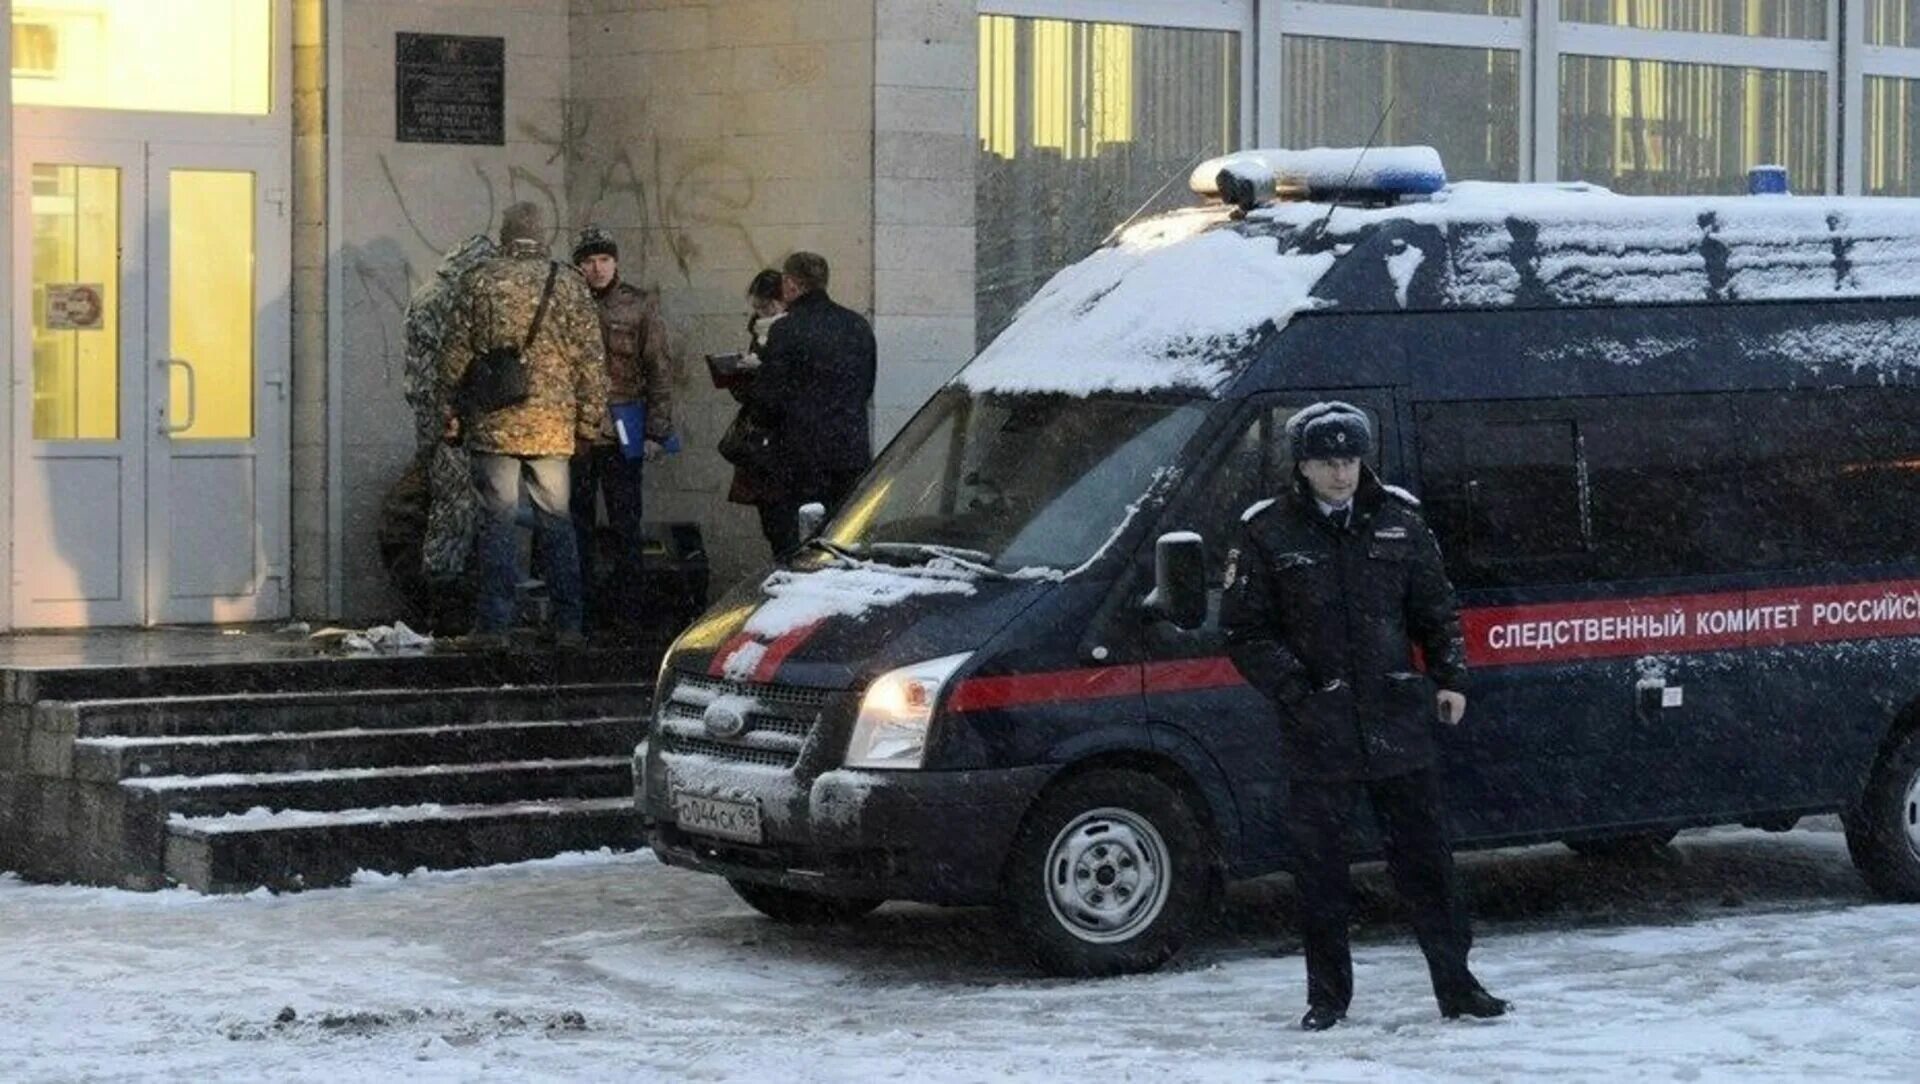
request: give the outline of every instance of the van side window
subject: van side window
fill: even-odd
[[[1210,581],[1215,588],[1222,586],[1228,555],[1240,533],[1240,515],[1257,500],[1283,496],[1292,486],[1293,466],[1285,431],[1286,424],[1301,407],[1314,400],[1289,395],[1285,401],[1264,401],[1236,432],[1214,464],[1195,501],[1184,508],[1179,527],[1199,532],[1204,540]],[[1377,434],[1382,434],[1380,417],[1374,410],[1362,406]],[[1376,448],[1368,463],[1378,471],[1383,440],[1376,440]]]
[[[1895,387],[1616,397],[1520,402],[1422,404],[1417,407],[1421,475],[1427,515],[1461,587],[1521,586],[1600,580],[1645,580],[1917,561],[1909,525],[1920,520],[1920,389]]]
[[[1426,403],[1418,408],[1422,492],[1428,519],[1453,563],[1460,566],[1462,584],[1476,586],[1540,581],[1571,570],[1593,547],[1592,503],[1584,434],[1580,419],[1560,403]]]
[[[1920,388],[1892,387],[1750,393],[1739,396],[1734,403],[1741,478],[1755,520],[1748,535],[1757,560],[1778,569],[1913,562],[1920,557],[1913,540],[1914,525],[1920,522]]]

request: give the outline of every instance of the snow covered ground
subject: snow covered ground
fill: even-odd
[[[1090,983],[1036,978],[991,913],[892,905],[852,928],[782,929],[754,916],[717,880],[661,867],[646,856],[579,856],[480,871],[366,879],[350,888],[279,897],[217,898],[30,885],[0,877],[0,1079],[10,1082],[154,1079],[171,1081],[766,1080],[1420,1081],[1447,1080],[1920,1080],[1920,906],[1877,905],[1865,897],[1829,824],[1778,836],[1740,830],[1687,835],[1667,858],[1629,864],[1587,862],[1551,846],[1464,859],[1478,925],[1477,969],[1492,989],[1518,1003],[1515,1015],[1492,1023],[1442,1023],[1432,1007],[1416,948],[1392,915],[1378,871],[1366,873],[1365,925],[1356,942],[1357,997],[1350,1023],[1322,1036],[1294,1030],[1304,990],[1285,877],[1237,887],[1223,921],[1163,974]]]

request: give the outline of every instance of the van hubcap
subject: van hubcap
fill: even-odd
[[[1083,813],[1060,831],[1049,850],[1046,868],[1048,901],[1055,919],[1076,938],[1092,943],[1116,943],[1130,939],[1153,922],[1164,906],[1169,888],[1168,848],[1152,823],[1125,809],[1103,808]]]
[[[1909,846],[1916,857],[1920,857],[1920,770],[1916,770],[1910,781],[1903,808],[1903,819]]]

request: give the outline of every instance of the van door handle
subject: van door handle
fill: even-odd
[[[187,379],[187,416],[184,423],[176,425],[170,423],[171,390],[169,385],[167,401],[160,409],[161,417],[159,433],[163,435],[172,435],[184,432],[194,427],[197,416],[197,376],[193,365],[185,359],[165,358],[160,361],[161,368],[170,376],[172,368],[178,367],[185,372]]]
[[[1684,686],[1670,684],[1663,678],[1642,679],[1636,683],[1636,708],[1643,717],[1649,718],[1665,710],[1684,707]]]

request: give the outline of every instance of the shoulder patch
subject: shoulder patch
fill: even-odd
[[[1242,523],[1248,523],[1266,511],[1276,503],[1275,498],[1267,498],[1256,502],[1245,509],[1239,518]]]
[[[1413,508],[1421,508],[1421,501],[1410,492],[1396,485],[1382,483],[1382,489],[1388,495]]]

